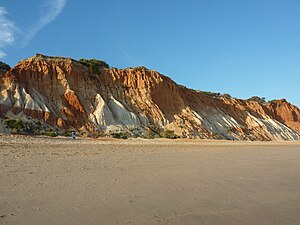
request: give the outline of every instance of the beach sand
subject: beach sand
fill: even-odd
[[[88,139],[79,139],[75,141],[65,138],[55,138],[1,135],[0,140],[0,224],[11,225],[100,225],[150,225],[154,224],[173,225],[300,225],[300,142],[242,142],[187,140],[115,140],[104,138],[98,140]]]

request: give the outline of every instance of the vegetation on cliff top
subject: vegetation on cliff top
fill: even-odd
[[[249,101],[253,101],[257,102],[261,104],[265,104],[266,102],[266,98],[265,97],[253,96],[250,98],[246,100]]]
[[[7,71],[11,69],[11,67],[7,64],[1,61],[0,62],[0,71]]]
[[[269,101],[267,101],[265,97],[253,96],[245,100],[248,101],[252,101],[256,102],[260,104],[264,104],[276,101],[278,100],[274,99]],[[222,97],[226,99],[231,99],[232,97],[232,96],[226,93],[224,94],[212,92],[207,91],[203,91],[201,92],[208,96],[218,98],[218,97]]]
[[[223,97],[227,99],[231,99],[232,97],[232,96],[226,93],[224,94],[212,92],[207,91],[203,91],[201,92],[211,97]]]
[[[79,62],[88,67],[91,69],[92,73],[97,74],[99,73],[101,69],[106,68],[110,68],[108,64],[104,61],[103,61],[96,59],[83,59],[83,58],[79,60]]]

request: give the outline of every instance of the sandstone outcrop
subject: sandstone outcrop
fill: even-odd
[[[71,59],[59,57],[52,57],[41,55],[37,55],[18,63],[15,67],[0,75],[0,114],[2,123],[5,117],[20,118],[26,121],[37,120],[59,132],[73,130],[95,134],[124,131],[131,133],[136,132],[141,134],[151,126],[159,127],[165,130],[172,130],[181,137],[196,138],[219,139],[254,140],[300,140],[300,109],[284,100],[279,100],[264,104],[253,101],[249,101],[223,96],[211,96],[203,92],[192,90],[177,84],[169,78],[157,72],[143,67],[122,69],[102,67],[98,68],[97,73],[84,63]],[[6,128],[2,125],[1,131]]]

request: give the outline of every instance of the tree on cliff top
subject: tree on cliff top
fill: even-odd
[[[0,62],[0,70],[3,71],[7,71],[11,69],[11,67],[7,64],[1,61]]]

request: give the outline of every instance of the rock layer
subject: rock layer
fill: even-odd
[[[220,96],[216,97],[210,96],[200,91],[192,90],[177,84],[169,78],[157,72],[143,67],[122,69],[108,68],[100,68],[96,74],[87,65],[72,59],[37,55],[19,63],[12,69],[0,75],[0,116],[27,119],[37,119],[59,131],[74,129],[91,133],[105,133],[124,130],[131,133],[135,128],[141,133],[150,126],[156,126],[166,130],[172,130],[181,137],[219,139],[256,140],[300,140],[300,109],[284,100],[279,100],[264,104],[256,102]],[[0,131],[6,128],[2,125]]]

